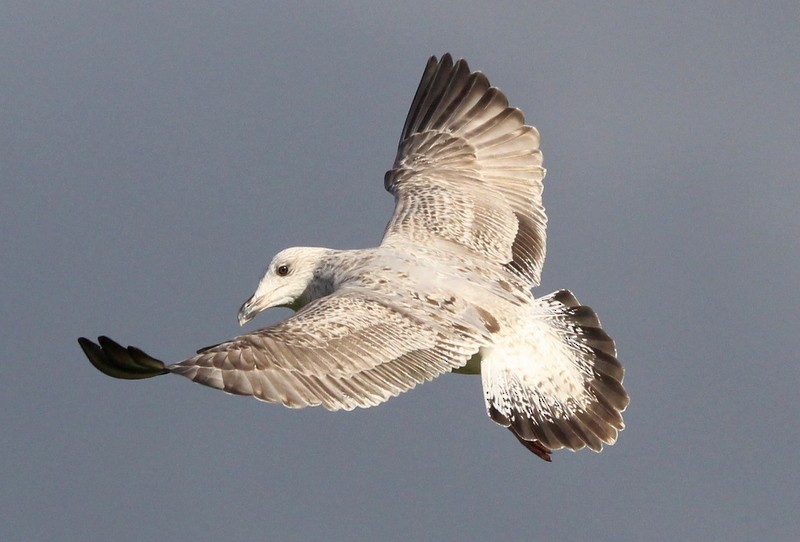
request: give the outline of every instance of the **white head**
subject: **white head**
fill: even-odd
[[[313,300],[329,293],[332,285],[330,278],[324,276],[324,257],[334,251],[329,249],[309,247],[293,247],[281,251],[273,258],[253,295],[242,305],[238,315],[239,325],[244,325],[263,310],[273,307],[288,307],[296,310]]]

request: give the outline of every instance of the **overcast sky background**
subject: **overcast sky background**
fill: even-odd
[[[800,3],[786,2],[619,4],[599,7],[494,3],[495,7],[416,3],[372,4],[221,2],[3,2],[0,6],[0,236],[2,306],[0,313],[0,540],[508,540],[727,541],[800,539],[800,364],[800,212]],[[289,409],[231,396],[170,376],[135,383],[111,379],[91,368],[75,338],[105,334],[171,362],[239,333],[235,315],[274,253],[289,245],[360,247],[377,245],[393,206],[381,180],[392,163],[403,120],[428,56],[449,51],[485,73],[543,134],[549,248],[540,295],[566,286],[595,310],[618,343],[631,401],[619,443],[600,454],[560,452],[549,465],[528,452],[485,415],[479,378],[448,375],[376,408],[348,413]],[[289,312],[273,309],[247,328],[272,324]]]

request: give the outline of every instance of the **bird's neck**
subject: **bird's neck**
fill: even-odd
[[[309,303],[315,300],[329,295],[335,291],[341,283],[347,271],[347,266],[341,264],[347,261],[347,257],[342,255],[356,251],[338,250],[329,249],[322,253],[315,267],[313,275],[302,295],[291,306],[294,310],[298,310]]]

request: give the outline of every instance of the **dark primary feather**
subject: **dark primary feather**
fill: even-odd
[[[94,367],[109,376],[122,379],[142,379],[170,373],[162,362],[150,356],[138,348],[130,346],[126,348],[105,336],[100,336],[97,344],[81,336],[78,341],[83,351]]]

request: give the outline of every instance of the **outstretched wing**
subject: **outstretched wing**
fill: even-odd
[[[253,396],[261,400],[296,408],[321,405],[330,410],[373,406],[462,365],[477,351],[478,333],[466,326],[446,321],[429,321],[392,306],[377,293],[343,289],[335,294],[315,301],[291,317],[271,327],[259,330],[202,350],[187,360],[168,366],[133,347],[125,348],[104,337],[96,345],[86,339],[79,339],[84,351],[95,366],[106,374],[120,378],[144,378],[168,372],[179,374],[199,383],[235,394]]]
[[[503,93],[491,85],[481,72],[470,73],[467,63],[463,59],[455,63],[447,53],[437,62],[435,56],[429,60],[405,123],[393,169],[386,173],[385,188],[395,196],[396,206],[383,240],[383,244],[427,243],[438,238],[454,243],[488,260],[511,268],[531,286],[538,284],[545,255],[546,217],[541,201],[543,170],[538,133],[535,128],[525,125],[522,111],[510,107]]]

